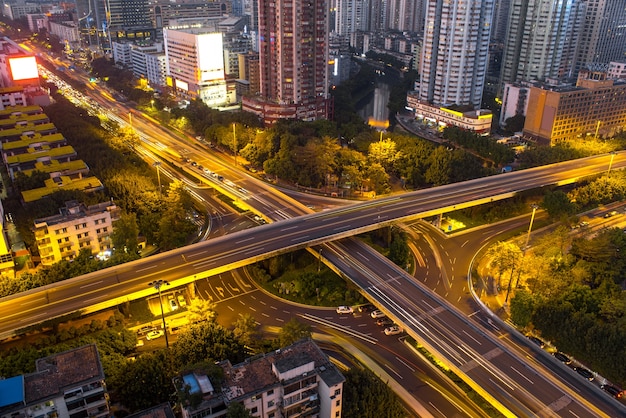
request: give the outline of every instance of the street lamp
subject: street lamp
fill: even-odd
[[[234,149],[234,165],[237,166],[237,146],[236,129],[236,125],[237,124],[233,123],[233,127]]]
[[[539,207],[538,205],[534,204],[531,205],[532,211],[532,213],[529,227],[527,235],[526,242],[524,248],[524,250],[528,247],[530,236],[534,219],[536,211]]]
[[[321,270],[321,264],[322,252],[322,248],[319,249],[318,266],[318,272],[322,271]]]
[[[594,138],[594,140],[596,140],[598,136],[599,129],[601,122],[599,119],[597,122]]]
[[[162,300],[161,295],[161,287],[165,285],[171,284],[165,280],[160,279],[150,282],[148,285],[155,288],[158,291],[161,314],[166,344],[166,348],[169,348],[169,344],[167,331],[163,308]]]
[[[616,155],[616,153],[615,151],[612,151],[610,152],[611,156],[610,161],[607,172],[607,177],[609,177],[615,155]]]
[[[152,164],[156,167],[157,171],[158,186],[159,198],[161,195],[161,190],[160,171],[161,162],[157,161]]]
[[[154,112],[154,99],[151,99],[150,103],[151,101],[151,107]]]

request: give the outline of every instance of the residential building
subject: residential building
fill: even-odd
[[[328,32],[329,19],[328,14],[329,5],[326,0],[314,0],[306,2],[302,0],[259,0],[259,44],[260,92],[258,96],[242,98],[242,109],[257,114],[268,126],[280,119],[296,119],[310,121],[329,118],[332,109],[330,104],[328,66],[329,57]]]
[[[610,137],[623,130],[626,125],[626,81],[607,79],[606,72],[588,71],[580,71],[576,86],[551,86],[543,83],[534,85],[530,88],[529,102],[533,105],[528,107],[524,128],[524,136],[545,143],[554,144],[564,140],[591,137]]]
[[[217,392],[208,376],[200,370],[191,371],[182,375],[175,379],[176,388],[187,396],[195,396],[199,401],[196,406],[186,402],[180,405],[183,418],[192,418],[201,417],[212,418],[225,417],[229,403],[240,402],[254,417],[269,418],[300,416],[327,418],[341,418],[344,377],[335,366],[312,340],[305,339],[271,353],[249,359],[234,366],[227,360],[219,363],[224,373],[224,380],[221,384],[222,392]]]
[[[14,86],[12,87],[0,87],[0,110],[3,110],[7,108],[13,108],[17,106],[26,106],[27,102],[27,97],[24,91],[24,88],[20,86]]]
[[[165,51],[161,53],[145,53],[146,67],[146,76],[151,87],[159,91],[163,91],[166,85],[167,67]]]
[[[530,86],[528,85],[517,83],[514,84],[506,83],[503,89],[501,112],[500,114],[499,125],[504,127],[507,119],[517,115],[521,115],[525,116],[528,107]]]
[[[65,22],[49,22],[49,28],[50,34],[55,35],[63,42],[67,42],[72,48],[77,48],[80,44],[81,39],[80,36],[79,28],[74,22],[69,21]]]
[[[571,71],[573,52],[579,43],[580,9],[580,2],[576,0],[511,0],[507,33],[505,37],[500,76],[499,93],[504,83],[513,83],[523,81],[543,81],[547,79],[556,79],[569,76]]]
[[[607,77],[613,79],[626,79],[626,62],[619,62],[613,61],[609,63],[607,71]]]
[[[187,100],[200,99],[210,107],[216,107],[223,106],[229,103],[230,99],[228,95],[225,77],[222,33],[218,31],[216,20],[207,20],[202,24],[190,24],[166,28],[163,29],[167,71],[167,85],[172,88],[179,98]]]
[[[15,274],[15,264],[9,236],[7,232],[6,225],[7,221],[5,217],[5,211],[1,201],[0,202],[0,273],[8,277],[14,278]]]
[[[60,213],[49,217],[34,220],[35,237],[42,265],[51,265],[62,260],[73,260],[83,248],[89,249],[94,256],[102,255],[112,249],[110,237],[113,231],[113,222],[119,218],[119,208],[112,202],[103,202],[95,205],[87,206],[76,201],[69,201],[64,208],[60,208]]]
[[[104,373],[95,343],[39,359],[35,362],[36,372],[8,378],[0,380],[0,418],[31,417],[45,417],[68,418],[84,417],[103,418],[109,416],[108,396],[104,379]]]
[[[34,13],[38,13],[41,11],[39,3],[33,2],[12,2],[4,1],[2,5],[2,15],[6,17],[11,20],[16,20],[26,16],[28,14]]]
[[[247,88],[246,89],[245,94],[249,96],[254,96],[260,93],[259,53],[250,51],[248,53],[239,55],[239,79],[246,81]]]
[[[455,105],[464,106],[469,105],[479,109],[481,104],[483,88],[488,59],[490,30],[492,18],[493,0],[454,0],[450,1],[436,0],[428,3],[423,46],[421,60],[421,81],[418,86],[419,98],[422,102],[429,103],[437,107]]]
[[[417,118],[426,119],[441,126],[452,125],[482,133],[489,133],[492,116],[491,112],[479,109],[481,104],[489,55],[489,41],[493,7],[493,0],[446,1],[438,0],[427,3],[424,39],[422,46],[420,61],[421,77],[415,87],[415,91],[407,95],[408,106],[414,110]]]
[[[578,72],[587,68],[594,63],[607,64],[612,61],[624,60],[626,56],[626,0],[587,0],[581,2],[580,33],[577,46],[573,77],[577,77]]]

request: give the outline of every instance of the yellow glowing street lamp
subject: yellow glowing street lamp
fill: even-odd
[[[607,172],[607,177],[609,177],[615,155],[616,155],[616,153],[615,151],[611,151],[610,154],[611,156]]]
[[[158,292],[159,297],[159,301],[164,332],[166,344],[166,348],[169,348],[169,344],[167,331],[165,318],[164,317],[164,313],[162,301],[161,288],[170,284],[167,280],[158,279],[149,283],[148,285],[155,288]]]
[[[528,247],[530,236],[535,215],[536,211],[539,207],[538,205],[534,204],[531,205],[532,211],[532,213],[529,227],[527,235],[526,242],[524,248],[524,250]]]

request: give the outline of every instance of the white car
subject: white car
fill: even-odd
[[[376,319],[377,318],[382,318],[386,316],[382,311],[378,310],[375,310],[370,313],[371,317]]]
[[[163,336],[164,335],[164,331],[162,330],[155,330],[150,332],[146,335],[146,339],[148,340],[151,340],[159,338]]]
[[[182,308],[184,308],[187,304],[185,299],[183,295],[177,295],[178,305]]]
[[[339,306],[336,310],[337,313],[340,314],[352,314],[353,312],[353,308],[349,306]]]
[[[384,333],[387,335],[396,335],[402,333],[403,331],[399,326],[395,325],[387,328],[385,328]]]

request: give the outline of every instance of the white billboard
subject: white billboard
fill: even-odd
[[[201,34],[197,36],[198,58],[198,70],[197,77],[198,83],[224,79],[224,61],[222,33],[210,33],[208,34]]]

